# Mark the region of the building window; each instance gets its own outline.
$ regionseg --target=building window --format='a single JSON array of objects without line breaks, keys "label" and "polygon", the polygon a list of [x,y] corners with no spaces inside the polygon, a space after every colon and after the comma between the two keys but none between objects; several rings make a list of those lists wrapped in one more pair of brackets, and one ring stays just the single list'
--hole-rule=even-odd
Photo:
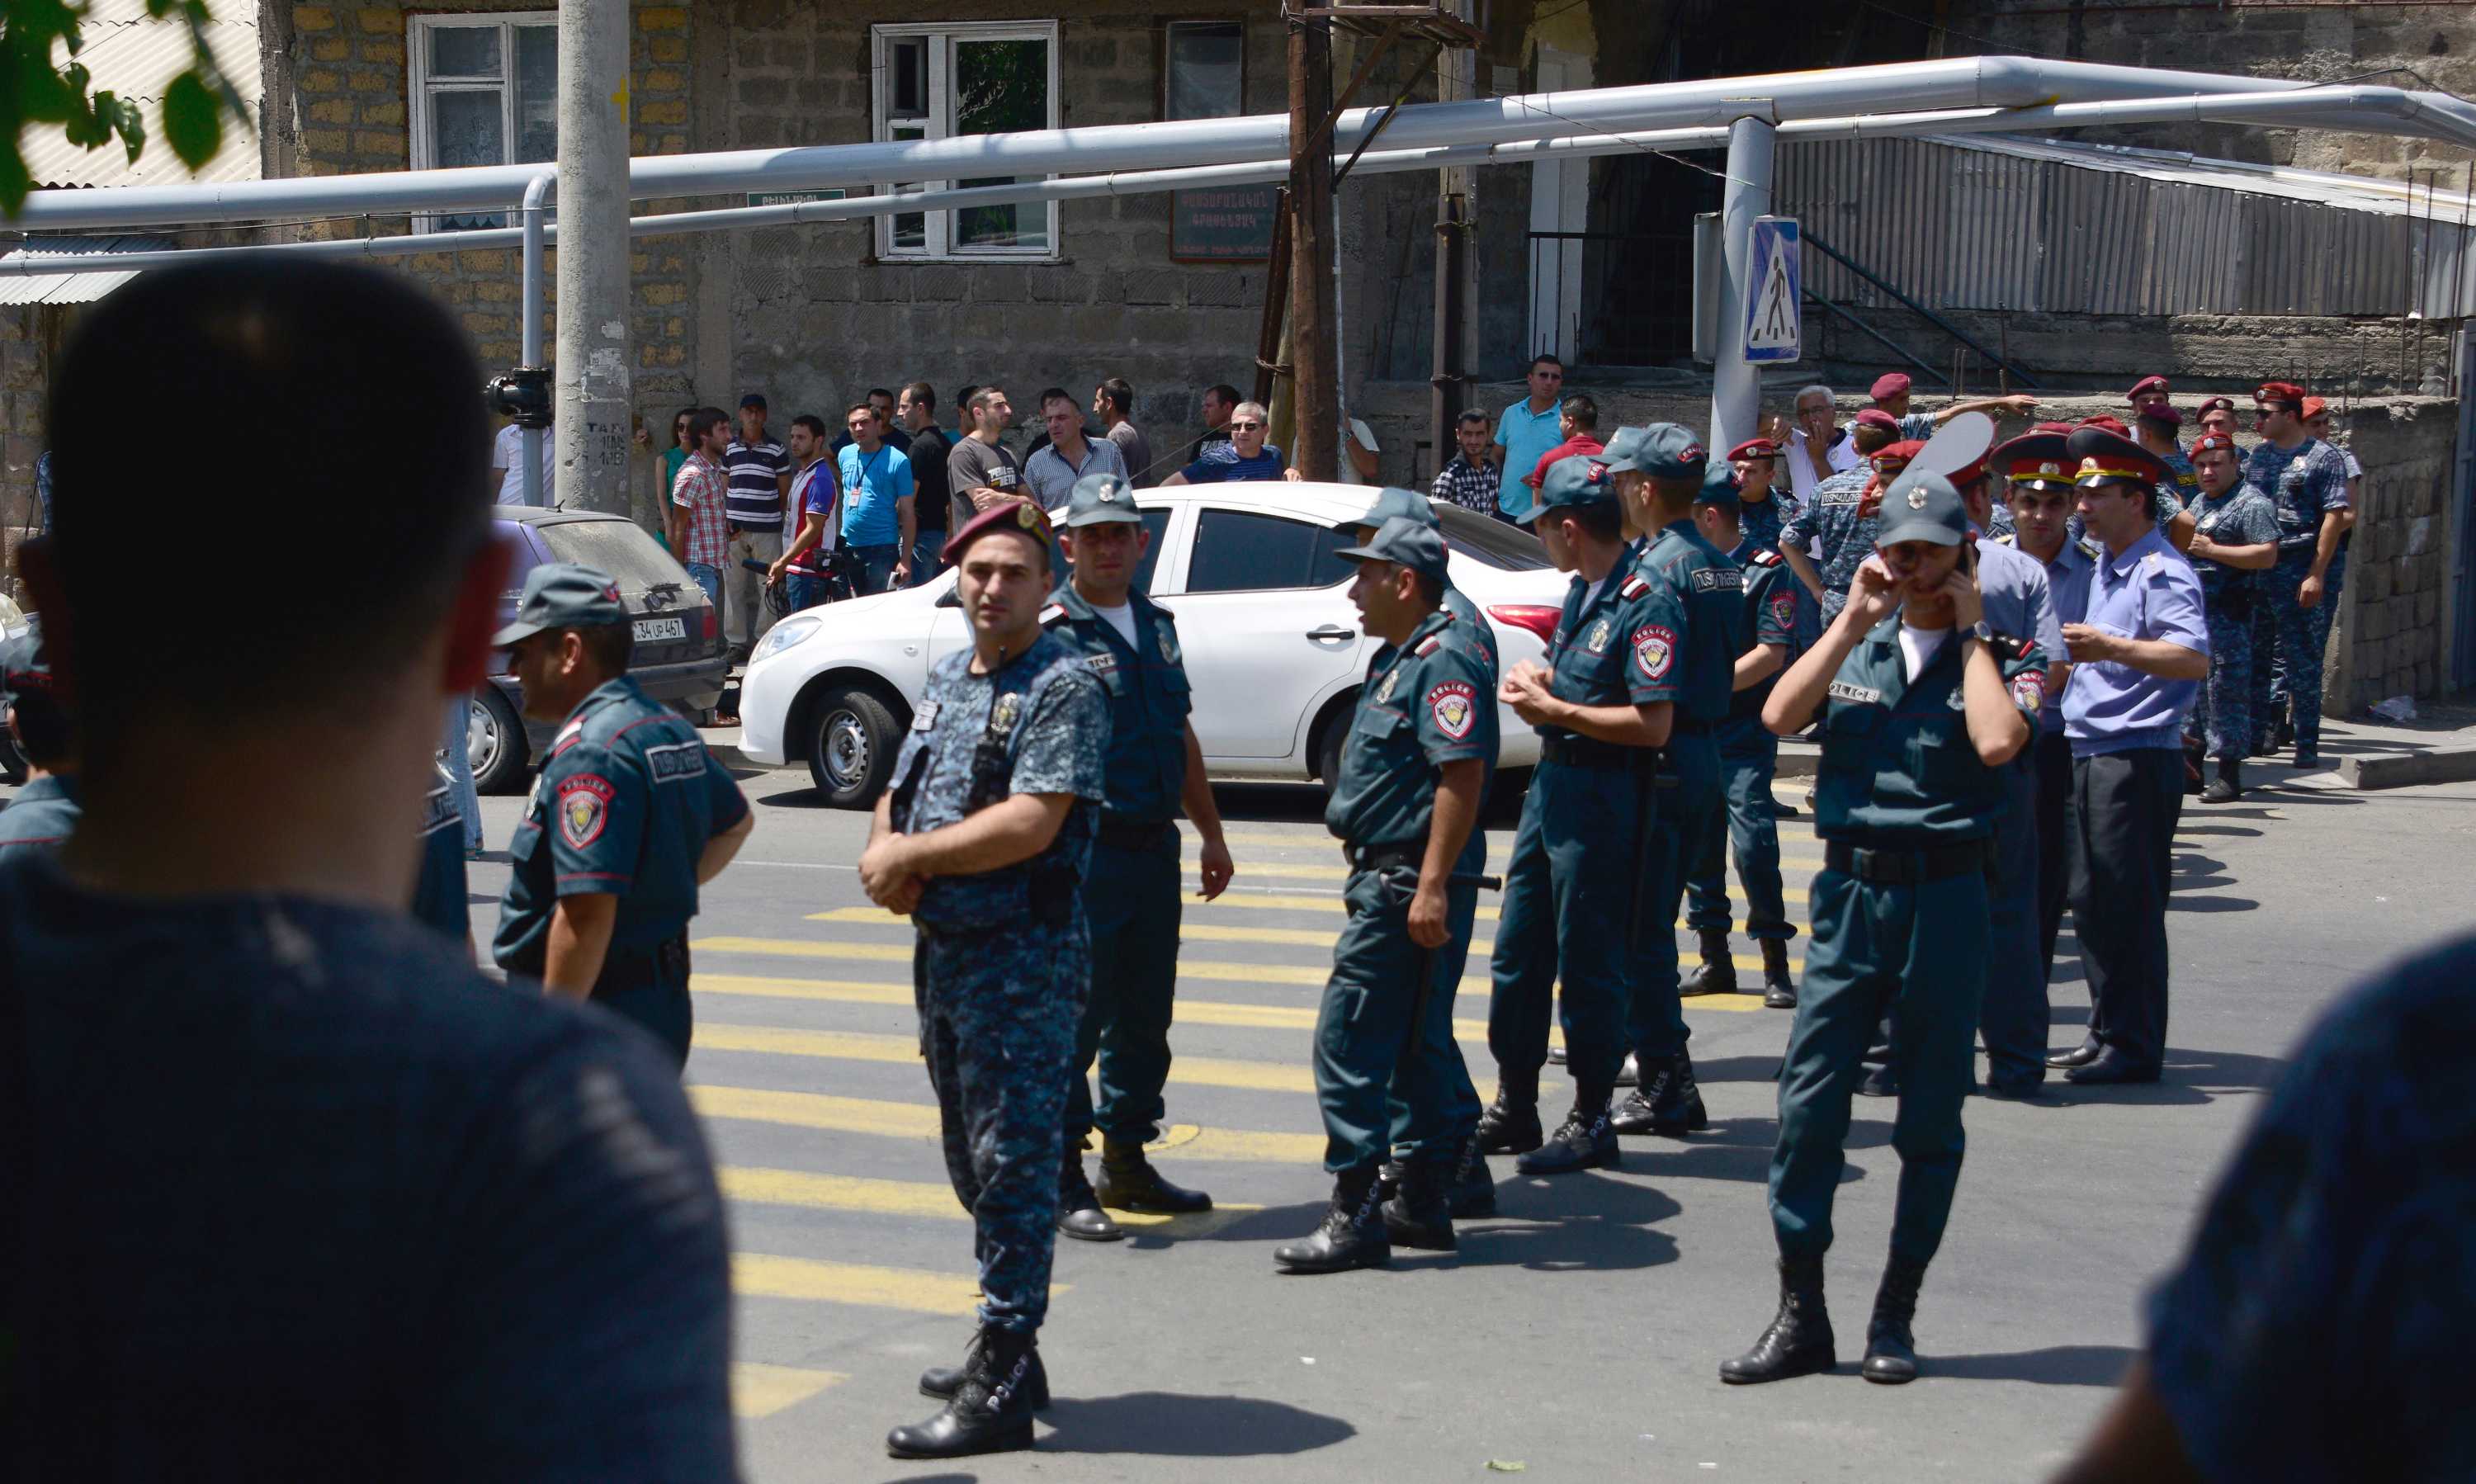
[{"label": "building window", "polygon": [[[1056,22],[879,26],[873,27],[874,136],[881,142],[1050,129],[1057,127]],[[1054,257],[1058,250],[1058,208],[1055,202],[1030,202],[879,217],[877,226],[879,255],[893,259],[1015,259]],[[1047,178],[1002,176],[946,181],[886,183],[901,190],[994,186]]]},{"label": "building window", "polygon": [[1243,112],[1244,29],[1239,21],[1169,22],[1166,33],[1163,117],[1171,121],[1235,116]]},{"label": "building window", "polygon": [[[411,106],[411,166],[416,169],[555,161],[557,155],[557,12],[544,11],[495,14],[425,14],[409,17],[409,97]],[[508,225],[505,212],[448,213],[415,219],[419,231],[458,230]]]}]

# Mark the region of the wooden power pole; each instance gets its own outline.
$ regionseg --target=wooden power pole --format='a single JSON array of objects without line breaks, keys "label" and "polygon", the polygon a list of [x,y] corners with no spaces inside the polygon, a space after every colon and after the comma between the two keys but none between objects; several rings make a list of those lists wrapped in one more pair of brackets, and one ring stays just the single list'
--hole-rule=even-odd
[{"label": "wooden power pole", "polygon": [[1329,19],[1294,13],[1289,17],[1288,52],[1291,166],[1288,190],[1290,272],[1290,342],[1296,430],[1288,461],[1309,480],[1329,481],[1337,479],[1338,351],[1332,336],[1335,284],[1332,235],[1332,136],[1327,127],[1332,88]]}]

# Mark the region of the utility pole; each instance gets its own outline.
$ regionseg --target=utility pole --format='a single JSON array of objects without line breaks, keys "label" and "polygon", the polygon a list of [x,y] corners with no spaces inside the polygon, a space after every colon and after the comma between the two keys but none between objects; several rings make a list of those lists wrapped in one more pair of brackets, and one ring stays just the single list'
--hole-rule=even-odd
[{"label": "utility pole", "polygon": [[1330,21],[1294,12],[1289,17],[1288,47],[1291,162],[1288,194],[1291,260],[1290,361],[1294,368],[1295,437],[1288,461],[1309,480],[1329,481],[1337,479],[1337,357],[1333,334],[1335,279],[1332,257],[1332,137],[1325,127],[1331,111]]},{"label": "utility pole", "polygon": [[1719,309],[1720,320],[1708,449],[1723,451],[1757,434],[1762,389],[1760,367],[1746,360],[1746,298],[1760,286],[1748,284],[1753,220],[1771,211],[1776,111],[1770,100],[1731,100],[1730,107],[1743,111],[1731,121],[1721,218],[1723,266]]},{"label": "utility pole", "polygon": [[[1435,229],[1434,300],[1430,422],[1437,469],[1455,456],[1455,423],[1466,397],[1469,361],[1464,348],[1471,237],[1473,219],[1470,202],[1474,170],[1464,166],[1440,169]],[[1474,65],[1474,53],[1461,46],[1440,50],[1436,70],[1437,102],[1450,102],[1472,95],[1473,87],[1465,72]]]},{"label": "utility pole", "polygon": [[563,0],[558,12],[557,64],[558,219],[557,339],[553,426],[557,507],[628,514],[631,433],[629,165],[629,8],[627,0]]}]

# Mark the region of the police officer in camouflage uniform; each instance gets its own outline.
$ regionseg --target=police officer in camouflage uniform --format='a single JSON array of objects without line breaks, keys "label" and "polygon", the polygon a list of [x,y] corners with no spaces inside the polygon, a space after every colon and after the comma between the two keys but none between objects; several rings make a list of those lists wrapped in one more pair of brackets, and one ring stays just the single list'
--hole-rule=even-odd
[{"label": "police officer in camouflage uniform", "polygon": [[650,1029],[683,1067],[692,1034],[686,927],[698,910],[699,889],[726,867],[754,826],[746,800],[684,718],[649,697],[628,676],[633,631],[613,579],[590,567],[564,562],[538,565],[528,576],[515,621],[494,635],[494,644],[509,648],[529,718],[560,723],[510,848],[511,871],[492,952],[502,969],[540,978],[548,992],[590,999]]},{"label": "police officer in camouflage uniform", "polygon": [[[1408,518],[1394,517],[1368,542],[1337,554],[1359,566],[1350,593],[1368,632],[1382,640],[1360,691],[1325,819],[1350,861],[1345,898],[1349,916],[1338,941],[1317,1027],[1314,1066],[1335,1189],[1327,1215],[1308,1238],[1275,1249],[1275,1263],[1288,1273],[1320,1274],[1384,1264],[1393,1246],[1454,1250],[1448,1193],[1468,1168],[1474,1100],[1467,1105],[1450,1016],[1471,936],[1486,842],[1475,825],[1498,753],[1496,706],[1488,688],[1491,670],[1460,622],[1440,610],[1448,558],[1440,534]],[[1397,1194],[1378,1205],[1378,1167],[1388,1149],[1407,1149]]]},{"label": "police officer in camouflage uniform", "polygon": [[1837,1356],[1823,1296],[1823,1265],[1859,1062],[1886,1008],[1899,1002],[1899,1108],[1892,1138],[1901,1162],[1888,1265],[1869,1327],[1863,1373],[1873,1382],[1902,1383],[1918,1373],[1911,1325],[1923,1274],[1942,1239],[1964,1152],[1962,1116],[1987,965],[1989,837],[2003,799],[2002,766],[2027,745],[2043,695],[2045,660],[2033,643],[1993,632],[1981,616],[1962,497],[1943,476],[1919,472],[1886,491],[1878,556],[1861,566],[1854,593],[1824,637],[1779,680],[1764,710],[1765,725],[1784,736],[1823,716],[1817,831],[1825,842],[1825,869],[1815,878],[1803,984],[1779,1084],[1779,1129],[1770,1175],[1770,1206],[1780,1257],[1780,1307],[1750,1351],[1720,1366],[1722,1380],[1740,1385],[1827,1371]]},{"label": "police officer in camouflage uniform", "polygon": [[2277,560],[2262,580],[2261,597],[2275,633],[2276,679],[2267,664],[2254,665],[2255,726],[2270,725],[2273,751],[2292,732],[2297,768],[2319,767],[2318,733],[2322,698],[2322,669],[2329,627],[2345,576],[2346,560],[2342,541],[2351,509],[2344,458],[2335,447],[2308,434],[2301,418],[2304,388],[2292,383],[2267,383],[2255,393],[2264,441],[2252,450],[2245,467],[2245,481],[2271,498],[2280,529]]},{"label": "police officer in camouflage uniform", "polygon": [[[1872,553],[1880,489],[1904,468],[1921,444],[1901,441],[1896,421],[1871,408],[1858,415],[1850,436],[1865,462],[1820,482],[1810,502],[1786,522],[1781,532],[1781,553],[1819,606],[1825,625],[1845,603],[1848,584],[1858,565]],[[1807,556],[1809,545],[1819,545],[1820,558]]]},{"label": "police officer in camouflage uniform", "polygon": [[2245,482],[2233,438],[2213,433],[2195,442],[2191,456],[2200,485],[2190,507],[2197,522],[2189,556],[2200,580],[2210,644],[2210,670],[2188,724],[2188,739],[2195,737],[2216,769],[2200,795],[2206,803],[2230,803],[2241,794],[2241,763],[2252,748],[2252,621],[2262,573],[2271,568],[2278,556],[2279,525],[2275,506],[2265,493]]},{"label": "police officer in camouflage uniform", "polygon": [[9,732],[28,765],[29,778],[0,816],[0,861],[23,854],[55,852],[72,835],[82,812],[73,735],[66,711],[54,690],[51,671],[38,628],[0,647],[0,703],[7,705]]},{"label": "police officer in camouflage uniform", "polygon": [[1035,1338],[1046,1313],[1056,1229],[1065,1111],[1077,1031],[1090,992],[1091,960],[1081,892],[1104,783],[1110,700],[1084,655],[1039,624],[1052,586],[1050,520],[1035,505],[1008,501],[962,525],[943,548],[974,642],[932,664],[858,867],[870,899],[914,920],[918,934],[913,969],[923,1049],[939,1104],[947,1169],[958,1199],[973,1215],[981,1291],[980,1328],[961,1367],[931,1369],[921,1389],[948,1405],[926,1422],[890,1431],[887,1448],[897,1457],[949,1457],[1029,1447],[1032,1411],[1049,1397]]},{"label": "police officer in camouflage uniform", "polygon": [[[1593,458],[1578,456],[1551,463],[1540,488],[1532,524],[1558,568],[1574,574],[1543,664],[1524,662],[1504,675],[1498,695],[1542,735],[1542,758],[1526,794],[1508,866],[1493,959],[1488,1045],[1498,1069],[1498,1092],[1478,1125],[1482,1152],[1517,1152],[1520,1173],[1545,1175],[1619,1162],[1608,1108],[1624,1052],[1622,1037],[1631,984],[1629,929],[1650,751],[1665,739],[1668,705],[1651,705],[1650,687],[1668,682],[1674,655],[1653,633],[1652,588],[1628,563],[1615,474]],[[1552,1002],[1561,983],[1561,1022],[1576,1102],[1552,1138],[1544,1137],[1537,1105]]]},{"label": "police officer in camouflage uniform", "polygon": [[1734,991],[1738,982],[1727,942],[1731,925],[1724,863],[1731,853],[1747,901],[1746,930],[1762,953],[1765,1004],[1793,1009],[1796,998],[1785,949],[1795,931],[1785,911],[1772,788],[1778,741],[1760,722],[1761,708],[1795,642],[1795,581],[1778,551],[1756,546],[1753,532],[1739,525],[1737,511],[1746,508],[1727,465],[1715,462],[1694,506],[1695,519],[1702,535],[1743,572],[1743,649],[1734,665],[1728,714],[1717,732],[1725,821],[1710,826],[1687,884],[1691,906],[1687,924],[1701,939],[1703,962],[1683,992],[1696,994]]},{"label": "police officer in camouflage uniform", "polygon": [[1758,437],[1742,442],[1729,451],[1726,460],[1735,474],[1741,507],[1736,514],[1746,551],[1779,552],[1784,525],[1799,507],[1793,495],[1774,483],[1782,448],[1769,438]]},{"label": "police officer in camouflage uniform", "polygon": [[[1629,916],[1634,974],[1625,1029],[1635,1055],[1639,1084],[1612,1120],[1616,1131],[1674,1136],[1706,1127],[1709,1121],[1693,1074],[1681,1003],[1676,930],[1688,874],[1719,826],[1723,794],[1716,730],[1728,715],[1736,662],[1745,648],[1742,572],[1696,528],[1692,504],[1707,487],[1714,467],[1696,435],[1678,424],[1652,424],[1638,454],[1610,467],[1640,528],[1650,533],[1633,571],[1650,589],[1645,621],[1630,632],[1636,703],[1649,711],[1658,739],[1646,792],[1634,910]],[[1733,498],[1733,476],[1721,463],[1719,476]]]},{"label": "police officer in camouflage uniform", "polygon": [[[1171,1184],[1149,1164],[1143,1148],[1159,1134],[1168,1072],[1179,923],[1180,836],[1173,822],[1181,808],[1199,826],[1201,894],[1209,901],[1226,889],[1232,866],[1197,739],[1189,723],[1190,690],[1174,616],[1132,586],[1150,541],[1128,482],[1121,476],[1096,473],[1074,484],[1062,533],[1072,577],[1052,594],[1042,627],[1082,657],[1108,696],[1111,726],[1104,768],[1106,790],[1082,892],[1091,947],[1091,996],[1082,1018],[1068,1092],[1059,1231],[1083,1240],[1116,1240],[1125,1234],[1101,1207],[1176,1215],[1211,1209],[1210,1196]],[[1084,1175],[1081,1154],[1096,1122],[1104,1142],[1099,1192]],[[1086,1076],[1098,1058],[1101,1092],[1097,1115]]]}]

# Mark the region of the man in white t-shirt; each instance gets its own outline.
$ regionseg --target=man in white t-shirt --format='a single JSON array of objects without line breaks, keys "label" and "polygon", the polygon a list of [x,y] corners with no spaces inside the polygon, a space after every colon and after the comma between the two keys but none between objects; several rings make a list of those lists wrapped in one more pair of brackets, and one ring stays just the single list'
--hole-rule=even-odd
[{"label": "man in white t-shirt", "polygon": [[541,430],[539,456],[540,480],[538,500],[526,499],[522,447],[523,430],[511,422],[501,428],[494,440],[490,470],[498,505],[519,507],[531,504],[549,508],[554,503],[553,486],[554,455],[550,429]]},{"label": "man in white t-shirt", "polygon": [[1338,482],[1346,484],[1369,485],[1376,482],[1379,446],[1368,425],[1358,418],[1344,416],[1349,434],[1343,441]]}]

